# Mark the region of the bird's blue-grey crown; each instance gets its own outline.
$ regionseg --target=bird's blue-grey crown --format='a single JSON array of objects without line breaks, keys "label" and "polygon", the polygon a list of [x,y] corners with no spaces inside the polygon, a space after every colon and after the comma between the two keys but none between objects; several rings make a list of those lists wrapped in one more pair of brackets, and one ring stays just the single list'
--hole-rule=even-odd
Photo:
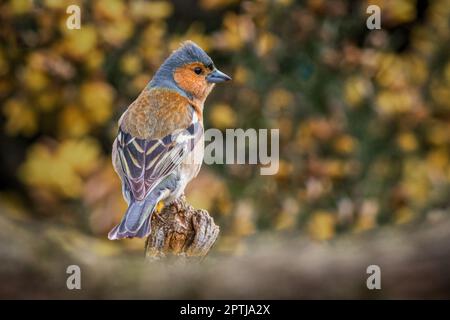
[{"label": "bird's blue-grey crown", "polygon": [[182,43],[181,47],[174,51],[163,63],[157,71],[148,86],[151,88],[155,87],[164,88],[171,88],[180,91],[173,78],[173,72],[178,68],[184,65],[195,62],[199,62],[207,66],[213,66],[213,60],[207,55],[205,51],[192,41],[186,41]]}]

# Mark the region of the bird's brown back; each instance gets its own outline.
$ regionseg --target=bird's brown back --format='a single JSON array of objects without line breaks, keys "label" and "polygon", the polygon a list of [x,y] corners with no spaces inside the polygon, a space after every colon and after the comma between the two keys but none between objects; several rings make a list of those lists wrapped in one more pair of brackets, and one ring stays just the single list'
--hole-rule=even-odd
[{"label": "bird's brown back", "polygon": [[162,138],[178,129],[184,129],[188,127],[192,119],[192,109],[190,101],[185,97],[172,90],[157,88],[151,89],[145,88],[138,97],[128,108],[126,112],[119,122],[119,124],[124,131],[137,138],[144,139],[158,139]]}]

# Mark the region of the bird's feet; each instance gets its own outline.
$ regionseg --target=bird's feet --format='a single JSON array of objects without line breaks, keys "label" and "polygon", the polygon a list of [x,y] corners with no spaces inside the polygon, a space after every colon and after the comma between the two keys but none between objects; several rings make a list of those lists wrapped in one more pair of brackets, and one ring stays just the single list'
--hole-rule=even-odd
[{"label": "bird's feet", "polygon": [[157,204],[154,211],[155,215],[156,218],[165,223],[166,222],[161,216],[161,214],[165,206],[165,204],[163,200],[162,200],[157,203]]}]

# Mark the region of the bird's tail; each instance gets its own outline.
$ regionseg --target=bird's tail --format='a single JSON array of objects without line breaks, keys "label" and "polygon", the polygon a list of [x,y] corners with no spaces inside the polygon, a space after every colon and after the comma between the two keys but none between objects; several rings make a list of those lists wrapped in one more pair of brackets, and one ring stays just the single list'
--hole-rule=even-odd
[{"label": "bird's tail", "polygon": [[124,238],[129,238],[138,237],[142,238],[149,235],[151,228],[151,217],[156,205],[159,201],[159,197],[152,197],[151,194],[148,198],[141,201],[131,201],[127,210],[119,225],[115,226],[109,233],[107,237],[111,240],[116,240]]}]

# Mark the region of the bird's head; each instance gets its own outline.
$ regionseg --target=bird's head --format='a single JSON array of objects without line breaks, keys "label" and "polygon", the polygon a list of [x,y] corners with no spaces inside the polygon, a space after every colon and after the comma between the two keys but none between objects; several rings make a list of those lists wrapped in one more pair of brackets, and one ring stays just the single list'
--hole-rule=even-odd
[{"label": "bird's head", "polygon": [[149,85],[151,88],[155,87],[172,89],[189,98],[203,102],[211,91],[215,84],[231,80],[231,77],[220,71],[216,68],[211,58],[207,55],[203,49],[191,41],[186,41],[166,59],[156,73]]}]

